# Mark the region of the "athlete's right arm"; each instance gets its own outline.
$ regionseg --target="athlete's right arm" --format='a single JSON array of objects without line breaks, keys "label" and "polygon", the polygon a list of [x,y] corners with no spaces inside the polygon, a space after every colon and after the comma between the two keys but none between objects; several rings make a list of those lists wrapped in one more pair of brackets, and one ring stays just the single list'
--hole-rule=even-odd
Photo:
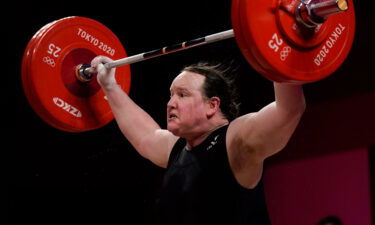
[{"label": "athlete's right arm", "polygon": [[153,119],[153,118],[135,103],[121,88],[117,83],[115,77],[115,69],[106,69],[102,63],[110,62],[112,60],[103,56],[98,56],[91,61],[91,66],[96,68],[98,72],[97,79],[103,90],[107,98],[119,128],[128,140],[138,152],[140,154],[157,165],[165,168],[167,166],[169,155],[173,146],[178,138],[167,130],[161,128]]}]

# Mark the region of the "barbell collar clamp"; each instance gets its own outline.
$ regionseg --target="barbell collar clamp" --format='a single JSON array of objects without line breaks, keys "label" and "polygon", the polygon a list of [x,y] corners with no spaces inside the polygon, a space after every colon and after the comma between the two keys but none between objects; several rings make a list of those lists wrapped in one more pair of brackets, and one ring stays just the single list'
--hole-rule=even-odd
[{"label": "barbell collar clamp", "polygon": [[329,16],[339,13],[344,12],[348,9],[348,4],[346,0],[308,0],[302,1],[297,5],[295,10],[296,20],[304,25],[309,28],[314,28],[319,25],[326,21]]}]

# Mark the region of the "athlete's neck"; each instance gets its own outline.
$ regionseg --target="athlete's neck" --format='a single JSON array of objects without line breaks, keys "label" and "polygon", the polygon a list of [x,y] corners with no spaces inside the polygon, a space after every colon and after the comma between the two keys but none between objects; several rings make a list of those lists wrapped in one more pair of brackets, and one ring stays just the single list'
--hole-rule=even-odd
[{"label": "athlete's neck", "polygon": [[230,123],[226,119],[218,123],[213,126],[208,127],[205,131],[196,136],[190,138],[186,138],[187,143],[186,145],[187,149],[191,149],[196,146],[203,142],[210,134],[221,127],[225,126],[226,125]]}]

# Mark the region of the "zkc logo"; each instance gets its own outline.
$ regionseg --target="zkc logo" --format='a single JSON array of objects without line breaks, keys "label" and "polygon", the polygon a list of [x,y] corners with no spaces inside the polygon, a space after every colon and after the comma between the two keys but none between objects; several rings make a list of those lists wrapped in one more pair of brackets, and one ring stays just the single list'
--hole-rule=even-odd
[{"label": "zkc logo", "polygon": [[55,97],[54,96],[53,101],[55,104],[56,105],[69,113],[74,116],[78,118],[82,117],[82,113],[76,108],[72,106],[66,102],[61,99],[57,97]]}]

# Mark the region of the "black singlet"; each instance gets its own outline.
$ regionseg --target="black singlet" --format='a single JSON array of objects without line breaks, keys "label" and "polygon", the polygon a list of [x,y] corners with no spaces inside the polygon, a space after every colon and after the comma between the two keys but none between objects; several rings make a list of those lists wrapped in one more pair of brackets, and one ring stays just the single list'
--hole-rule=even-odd
[{"label": "black singlet", "polygon": [[229,165],[225,141],[227,125],[216,130],[212,133],[200,144],[190,150],[186,149],[186,141],[180,138],[172,149],[164,179],[161,193],[157,203],[157,218],[158,224],[169,225],[209,225],[213,224],[240,225],[270,225],[270,223],[265,202],[263,188],[262,179],[254,189],[246,189],[237,183]]}]

